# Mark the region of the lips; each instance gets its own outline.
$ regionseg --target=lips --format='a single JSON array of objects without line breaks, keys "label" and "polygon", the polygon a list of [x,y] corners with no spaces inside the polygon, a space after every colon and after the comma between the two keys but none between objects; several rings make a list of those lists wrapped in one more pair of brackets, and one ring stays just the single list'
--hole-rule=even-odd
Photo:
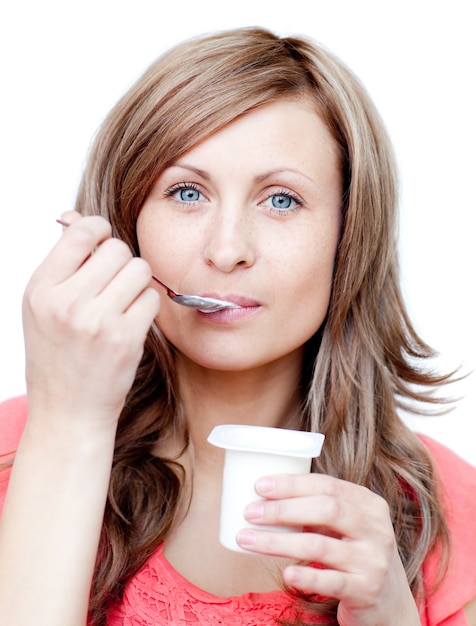
[{"label": "lips", "polygon": [[206,293],[201,293],[200,296],[204,297],[208,297],[233,303],[243,308],[254,308],[260,306],[260,302],[254,299],[245,296],[234,294],[226,294],[215,292],[208,292]]}]

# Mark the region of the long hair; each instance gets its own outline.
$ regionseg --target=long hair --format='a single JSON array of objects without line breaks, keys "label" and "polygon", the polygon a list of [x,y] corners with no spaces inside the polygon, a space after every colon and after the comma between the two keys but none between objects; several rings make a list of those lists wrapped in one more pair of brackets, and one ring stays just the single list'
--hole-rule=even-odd
[{"label": "long hair", "polygon": [[[305,38],[279,37],[261,28],[244,28],[193,39],[172,49],[151,66],[114,108],[97,133],[81,183],[76,208],[84,214],[101,214],[111,222],[114,235],[124,240],[138,254],[135,226],[138,214],[158,175],[181,155],[241,115],[280,98],[312,98],[338,147],[344,183],[342,230],[335,263],[334,279],[327,318],[317,335],[308,341],[302,379],[302,428],[323,432],[327,442],[314,469],[369,487],[388,502],[402,561],[413,593],[420,591],[423,558],[436,543],[447,545],[448,535],[430,458],[416,436],[402,423],[397,410],[409,404],[435,402],[430,391],[450,378],[436,375],[425,364],[434,352],[418,337],[408,318],[400,293],[396,235],[397,185],[393,153],[382,122],[364,88],[351,71],[324,48]],[[155,326],[148,335],[144,356],[119,421],[110,486],[90,604],[94,626],[106,625],[108,609],[121,599],[126,585],[165,537],[175,518],[183,476],[174,459],[157,458],[152,452],[155,441],[171,432],[187,447],[187,433],[175,382],[173,349]],[[320,602],[302,596],[307,612],[336,616],[336,601]]]}]

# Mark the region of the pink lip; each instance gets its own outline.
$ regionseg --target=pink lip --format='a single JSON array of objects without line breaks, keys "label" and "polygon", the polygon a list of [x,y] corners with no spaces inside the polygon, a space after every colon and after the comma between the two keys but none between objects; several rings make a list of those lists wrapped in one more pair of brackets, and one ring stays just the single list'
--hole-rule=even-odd
[{"label": "pink lip", "polygon": [[262,305],[257,301],[251,298],[234,294],[224,294],[216,293],[212,293],[200,294],[206,297],[211,297],[217,299],[224,300],[239,305],[240,308],[233,308],[223,309],[216,312],[209,313],[197,311],[197,314],[201,316],[207,321],[214,324],[221,324],[236,323],[254,316],[260,310]]},{"label": "pink lip", "polygon": [[259,305],[255,307],[234,308],[224,309],[214,312],[204,312],[197,310],[197,314],[204,320],[209,323],[218,324],[225,324],[236,323],[248,319],[256,314],[260,309]]},{"label": "pink lip", "polygon": [[212,298],[229,302],[231,302],[243,308],[255,308],[260,306],[259,302],[251,298],[235,294],[222,294],[214,292],[200,294],[200,296]]}]

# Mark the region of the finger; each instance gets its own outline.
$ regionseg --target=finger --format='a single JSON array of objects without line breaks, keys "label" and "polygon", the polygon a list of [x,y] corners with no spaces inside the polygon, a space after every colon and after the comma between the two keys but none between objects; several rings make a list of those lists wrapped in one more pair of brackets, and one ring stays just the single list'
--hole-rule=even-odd
[{"label": "finger", "polygon": [[86,295],[93,297],[103,292],[115,277],[125,268],[132,258],[132,253],[126,244],[120,240],[115,238],[109,238],[100,245],[96,250],[93,255],[88,258],[74,274],[67,279],[76,293]]},{"label": "finger", "polygon": [[106,308],[115,311],[122,312],[126,311],[146,288],[150,285],[151,277],[151,269],[147,262],[142,259],[137,257],[133,257],[121,269],[115,277],[106,286],[100,295],[100,300]]},{"label": "finger", "polygon": [[111,236],[111,226],[105,219],[99,216],[92,216],[83,218],[76,218],[70,227],[66,228],[62,236],[44,260],[33,276],[33,282],[39,277],[51,284],[56,284],[65,280],[69,277],[84,263],[96,246]]},{"label": "finger", "polygon": [[145,341],[145,336],[157,315],[160,308],[160,296],[156,289],[152,287],[148,287],[135,299],[124,314],[127,321],[128,327],[136,329],[139,334],[143,337],[142,341]]},{"label": "finger", "polygon": [[[355,539],[362,539],[368,536],[393,538],[393,530],[387,503],[380,497],[366,489],[349,483],[350,490],[344,481],[332,482],[334,486],[338,483],[338,489],[325,488],[326,481],[322,481],[320,475],[314,475],[315,480],[304,481],[309,494],[302,496],[292,496],[277,500],[273,499],[264,499],[250,504],[245,511],[245,518],[253,524],[285,526],[310,527],[315,531]],[[306,489],[299,488],[294,491],[283,490],[278,487],[275,493],[303,493]]]},{"label": "finger", "polygon": [[[79,220],[83,217],[79,212],[75,211],[66,211],[61,214],[61,220],[57,220],[63,222],[66,224],[70,225]],[[65,229],[68,226],[64,226]]]},{"label": "finger", "polygon": [[295,498],[290,498],[283,500],[263,500],[250,504],[245,510],[245,518],[251,523],[257,525],[294,527],[300,528],[307,527],[314,532],[352,539],[362,539],[370,535],[380,536],[384,531],[391,526],[388,516],[380,516],[375,509],[371,516],[355,505],[338,498],[324,495]]},{"label": "finger", "polygon": [[330,569],[318,568],[308,566],[292,565],[286,567],[283,572],[283,578],[285,583],[292,587],[297,588],[305,592],[335,598],[341,600],[346,600],[351,594],[351,590],[355,584],[355,575],[340,571]]},{"label": "finger", "polygon": [[359,561],[362,557],[360,546],[347,541],[315,533],[307,533],[303,532],[289,533],[277,531],[264,531],[246,528],[239,532],[237,536],[237,542],[244,549],[263,554],[288,558],[298,561],[304,561],[322,564],[327,567],[341,571],[356,571]]},{"label": "finger", "polygon": [[329,534],[330,529],[334,526],[337,520],[343,525],[342,530],[347,526],[342,521],[350,517],[355,521],[355,514],[354,507],[348,503],[333,497],[316,495],[312,496],[291,498],[280,500],[260,500],[252,503],[245,508],[244,516],[249,522],[256,525],[302,527],[311,527],[315,530]]},{"label": "finger", "polygon": [[263,477],[256,482],[255,487],[257,494],[268,500],[272,500],[314,496],[327,496],[330,503],[333,499],[337,502],[346,502],[355,507],[360,511],[373,515],[377,514],[389,517],[388,506],[384,499],[364,486],[323,474],[315,473],[309,474],[286,474]]},{"label": "finger", "polygon": [[293,497],[306,496],[314,494],[334,496],[352,502],[362,502],[362,499],[369,499],[373,494],[366,488],[325,474],[315,473],[308,474],[283,474],[263,477],[256,481],[255,486],[255,490],[259,495],[268,499],[281,499]]}]

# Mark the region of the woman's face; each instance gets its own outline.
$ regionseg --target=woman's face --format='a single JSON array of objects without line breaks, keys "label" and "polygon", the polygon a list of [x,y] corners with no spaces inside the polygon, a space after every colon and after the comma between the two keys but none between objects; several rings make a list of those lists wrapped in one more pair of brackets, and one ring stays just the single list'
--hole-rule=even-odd
[{"label": "woman's face", "polygon": [[177,292],[204,295],[235,302],[243,307],[209,314],[179,306],[163,295],[157,321],[164,334],[185,358],[203,367],[217,370],[242,371],[277,363],[294,363],[301,358],[303,345],[321,326],[328,308],[336,249],[340,237],[342,180],[335,142],[309,100],[279,100],[246,114],[191,149],[160,175],[142,208],[136,225],[141,256],[150,263],[153,273]]}]

